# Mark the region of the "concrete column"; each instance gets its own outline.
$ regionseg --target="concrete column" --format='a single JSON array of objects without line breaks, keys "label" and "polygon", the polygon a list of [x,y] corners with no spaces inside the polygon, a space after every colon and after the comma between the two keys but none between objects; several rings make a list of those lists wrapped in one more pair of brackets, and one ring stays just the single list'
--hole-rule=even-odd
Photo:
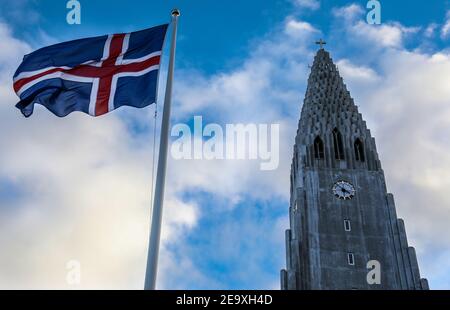
[{"label": "concrete column", "polygon": [[428,280],[423,278],[421,280],[420,278],[421,289],[424,290],[429,290],[429,287]]},{"label": "concrete column", "polygon": [[420,282],[420,276],[418,264],[415,249],[412,247],[408,247],[408,254],[411,266],[412,273],[414,285],[415,289],[419,290],[421,289]]},{"label": "concrete column", "polygon": [[399,234],[400,241],[401,245],[401,250],[404,266],[404,271],[407,284],[407,289],[414,289],[414,284],[413,275],[411,270],[411,266],[408,251],[408,245],[404,223],[402,219],[398,219],[397,223]]},{"label": "concrete column", "polygon": [[401,248],[401,242],[398,229],[397,220],[397,216],[395,208],[395,203],[393,195],[389,193],[387,196],[387,205],[390,223],[390,233],[392,237],[392,243],[396,264],[397,262],[397,268],[396,268],[401,289],[408,289],[408,286],[406,278],[403,258]]}]

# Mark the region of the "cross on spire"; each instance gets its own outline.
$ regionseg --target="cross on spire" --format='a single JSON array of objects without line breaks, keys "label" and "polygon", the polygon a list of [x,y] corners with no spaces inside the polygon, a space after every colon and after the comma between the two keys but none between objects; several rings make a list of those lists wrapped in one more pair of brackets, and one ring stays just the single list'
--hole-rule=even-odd
[{"label": "cross on spire", "polygon": [[326,45],[327,43],[321,39],[318,41],[314,43],[320,45],[320,49],[323,49],[323,45]]}]

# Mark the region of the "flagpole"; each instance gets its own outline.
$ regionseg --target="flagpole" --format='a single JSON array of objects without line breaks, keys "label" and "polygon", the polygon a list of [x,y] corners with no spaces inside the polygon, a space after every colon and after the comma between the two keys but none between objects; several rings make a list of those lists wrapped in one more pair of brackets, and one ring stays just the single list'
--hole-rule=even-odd
[{"label": "flagpole", "polygon": [[152,212],[150,237],[148,251],[147,266],[144,290],[154,290],[156,285],[157,270],[159,250],[161,227],[163,208],[165,182],[167,162],[168,142],[170,118],[171,107],[172,87],[176,47],[177,23],[180,12],[177,8],[171,11],[172,19],[172,28],[171,47],[167,80],[162,120],[160,144],[156,184],[155,189],[154,202]]}]

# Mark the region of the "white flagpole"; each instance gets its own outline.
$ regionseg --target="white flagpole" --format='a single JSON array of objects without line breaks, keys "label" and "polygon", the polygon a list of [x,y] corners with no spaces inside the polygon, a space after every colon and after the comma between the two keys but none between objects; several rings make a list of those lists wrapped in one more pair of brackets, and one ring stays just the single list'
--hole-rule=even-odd
[{"label": "white flagpole", "polygon": [[179,9],[174,9],[171,14],[172,16],[172,28],[171,47],[169,64],[164,104],[162,120],[160,144],[156,183],[152,216],[150,238],[148,251],[147,266],[144,290],[154,290],[156,283],[158,259],[159,251],[160,237],[163,208],[164,192],[166,172],[167,162],[168,142],[170,118],[171,107],[172,87],[176,46],[177,24],[180,13]]}]

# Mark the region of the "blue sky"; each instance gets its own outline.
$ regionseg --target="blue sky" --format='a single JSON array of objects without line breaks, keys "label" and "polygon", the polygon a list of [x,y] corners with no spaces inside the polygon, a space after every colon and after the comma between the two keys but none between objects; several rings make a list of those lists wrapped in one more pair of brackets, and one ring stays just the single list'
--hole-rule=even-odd
[{"label": "blue sky", "polygon": [[[447,224],[450,217],[450,199],[444,194],[450,183],[450,122],[449,94],[450,68],[450,1],[433,1],[432,5],[419,1],[382,1],[382,24],[376,26],[365,23],[366,1],[323,0],[225,1],[217,0],[161,1],[82,0],[82,25],[66,24],[66,1],[42,0],[0,1],[0,40],[5,44],[0,52],[0,244],[5,254],[0,255],[0,288],[141,288],[144,274],[150,198],[151,165],[152,107],[141,110],[123,109],[99,119],[77,114],[59,120],[40,108],[30,120],[24,120],[13,107],[16,99],[11,86],[12,74],[24,53],[52,43],[88,36],[136,30],[167,22],[173,6],[181,9],[176,71],[173,121],[191,124],[195,115],[202,115],[205,123],[278,123],[281,129],[281,162],[277,171],[261,172],[254,161],[178,161],[170,159],[159,287],[181,289],[270,289],[279,287],[279,271],[285,264],[284,231],[288,226],[289,170],[293,142],[309,71],[316,49],[314,41],[323,37],[363,115],[376,138],[389,189],[396,197],[398,215],[405,219],[410,245],[416,247],[422,276],[429,278],[431,288],[450,288],[450,231]],[[66,261],[79,260],[82,268],[82,285],[73,287],[66,283]]]},{"label": "blue sky", "polygon": [[[67,25],[65,17],[65,10],[66,1],[43,0],[39,1],[19,1],[25,5],[19,10],[36,12],[37,17],[30,17],[25,13],[26,19],[15,19],[15,12],[8,12],[11,5],[3,2],[3,19],[13,22],[15,35],[33,41],[40,30],[56,40],[65,40],[114,32],[121,32],[144,28],[169,21],[169,14],[172,8],[177,7],[182,11],[178,58],[179,66],[191,67],[209,74],[221,70],[230,69],[243,61],[243,55],[247,55],[253,44],[274,30],[289,15],[306,17],[308,22],[321,29],[326,37],[333,32],[333,24],[332,9],[351,3],[345,0],[322,0],[320,9],[311,11],[296,7],[295,1],[283,0],[267,1],[247,0],[235,5],[225,1],[194,0],[190,1],[137,1],[135,5],[128,5],[120,0],[101,0],[90,3],[82,3],[82,24],[78,26]],[[449,6],[449,1],[437,1],[424,5],[423,1],[414,0],[410,1],[383,1],[382,21],[396,21],[405,26],[427,25],[433,23],[441,23]],[[367,1],[353,1],[364,7]],[[441,47],[445,46],[445,42],[434,42]],[[39,42],[34,42],[37,47],[43,44]],[[336,41],[328,43],[338,45]]]}]

